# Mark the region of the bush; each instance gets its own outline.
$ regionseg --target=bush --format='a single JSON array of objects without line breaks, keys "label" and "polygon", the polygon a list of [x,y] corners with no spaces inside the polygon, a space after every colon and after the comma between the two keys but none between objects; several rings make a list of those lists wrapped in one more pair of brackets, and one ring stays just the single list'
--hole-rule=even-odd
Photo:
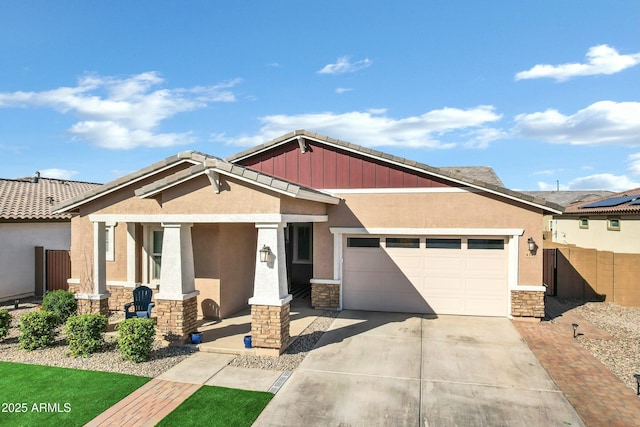
[{"label": "bush", "polygon": [[65,327],[65,332],[70,351],[73,356],[79,356],[86,357],[91,354],[102,348],[104,342],[102,334],[106,331],[108,321],[105,316],[97,314],[84,314],[82,315],[70,316],[67,321]]},{"label": "bush", "polygon": [[18,339],[20,344],[20,347],[29,351],[39,348],[45,347],[53,342],[56,336],[56,326],[58,325],[59,319],[55,313],[44,311],[33,311],[22,316],[20,320],[20,326],[21,334]]},{"label": "bush", "polygon": [[0,310],[0,340],[4,338],[8,333],[11,324],[12,318],[8,311],[3,309],[4,310]]},{"label": "bush", "polygon": [[154,341],[155,333],[155,324],[153,320],[144,318],[132,318],[123,321],[116,326],[116,330],[118,331],[117,346],[124,359],[130,360],[136,362],[141,362],[147,359],[150,353]]},{"label": "bush", "polygon": [[74,293],[62,290],[58,290],[47,293],[43,299],[42,306],[42,310],[57,314],[59,319],[59,325],[64,324],[71,315],[75,315],[77,311],[77,301],[75,298]]}]

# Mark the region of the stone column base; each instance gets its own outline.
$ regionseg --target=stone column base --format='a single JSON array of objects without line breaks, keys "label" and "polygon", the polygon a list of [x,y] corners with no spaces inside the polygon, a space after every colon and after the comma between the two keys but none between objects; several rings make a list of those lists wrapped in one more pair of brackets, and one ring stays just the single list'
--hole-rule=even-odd
[{"label": "stone column base", "polygon": [[109,298],[101,299],[92,299],[80,297],[76,297],[78,304],[78,314],[101,314],[109,317]]},{"label": "stone column base", "polygon": [[281,354],[290,342],[290,301],[281,306],[257,305],[252,305],[251,310],[251,317],[252,321],[251,326],[252,346],[260,348],[275,349]]},{"label": "stone column base", "polygon": [[319,282],[312,282],[311,287],[311,306],[317,309],[324,309],[337,310],[340,303],[340,284],[332,283],[323,283]]},{"label": "stone column base", "polygon": [[545,292],[541,291],[523,291],[511,290],[511,315],[514,317],[526,317],[543,318],[545,315],[545,305],[544,298]]},{"label": "stone column base", "polygon": [[171,342],[183,342],[187,340],[190,333],[196,331],[197,327],[197,297],[195,296],[185,300],[172,300],[156,299],[152,314],[155,313],[157,317],[157,324],[156,335],[162,339]]}]

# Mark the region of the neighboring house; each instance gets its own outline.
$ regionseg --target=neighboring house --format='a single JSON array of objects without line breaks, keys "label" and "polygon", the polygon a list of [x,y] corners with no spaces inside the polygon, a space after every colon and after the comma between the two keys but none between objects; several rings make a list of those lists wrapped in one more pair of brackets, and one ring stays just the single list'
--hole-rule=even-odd
[{"label": "neighboring house", "polygon": [[[98,186],[98,184],[43,178],[37,172],[35,177],[20,179],[0,179],[0,301],[34,295],[36,291],[36,275],[45,272],[36,272],[36,263],[35,246],[56,250],[69,250],[71,235],[71,215],[67,213],[52,213],[54,204],[87,191]],[[39,294],[45,289],[39,289]]]},{"label": "neighboring house", "polygon": [[[547,200],[561,206],[566,207],[574,203],[582,202],[613,194],[613,192],[604,190],[576,190],[566,191],[523,191],[523,193],[539,198]],[[544,216],[543,221],[543,228],[545,239],[550,241],[552,240],[553,226],[553,215],[549,214]]]},{"label": "neighboring house", "polygon": [[620,253],[640,254],[640,187],[625,192],[610,194],[584,202],[575,203],[567,207],[563,215],[554,215],[554,221],[553,242],[575,245],[584,248],[589,248]]},{"label": "neighboring house", "polygon": [[[183,339],[196,328],[197,315],[224,318],[248,304],[252,307],[252,345],[279,353],[289,340],[289,280],[311,282],[313,307],[422,313],[492,316],[544,316],[542,258],[534,246],[542,244],[542,215],[561,212],[561,206],[504,188],[490,168],[437,168],[306,131],[296,131],[224,160],[188,150],[59,204],[56,212],[73,213],[71,254],[73,267],[71,285],[76,289],[82,311],[106,311],[115,299],[121,305],[122,296],[141,283],[154,287],[158,332],[168,339]],[[112,253],[107,252],[103,239],[108,229],[113,229]]]}]

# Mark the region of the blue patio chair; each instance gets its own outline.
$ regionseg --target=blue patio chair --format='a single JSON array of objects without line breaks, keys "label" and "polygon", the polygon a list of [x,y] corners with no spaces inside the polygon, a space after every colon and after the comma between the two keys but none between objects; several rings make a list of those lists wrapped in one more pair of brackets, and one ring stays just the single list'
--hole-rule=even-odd
[{"label": "blue patio chair", "polygon": [[[152,296],[152,290],[146,286],[141,286],[133,290],[133,297],[134,301],[125,304],[125,318],[127,319],[136,317],[141,318],[151,318],[151,313],[152,309],[155,305],[155,303],[151,302]],[[129,310],[133,307],[133,311]]]}]

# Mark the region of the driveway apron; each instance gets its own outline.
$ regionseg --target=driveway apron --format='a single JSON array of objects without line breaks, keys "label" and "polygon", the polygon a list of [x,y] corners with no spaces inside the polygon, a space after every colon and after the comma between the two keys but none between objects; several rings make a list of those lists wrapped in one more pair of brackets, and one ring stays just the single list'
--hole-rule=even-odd
[{"label": "driveway apron", "polygon": [[424,316],[407,314],[351,311],[345,310],[336,320],[255,422],[253,426],[310,426],[329,425],[352,426],[470,426],[475,425],[500,426],[585,425],[547,374],[508,319],[452,316]]}]

